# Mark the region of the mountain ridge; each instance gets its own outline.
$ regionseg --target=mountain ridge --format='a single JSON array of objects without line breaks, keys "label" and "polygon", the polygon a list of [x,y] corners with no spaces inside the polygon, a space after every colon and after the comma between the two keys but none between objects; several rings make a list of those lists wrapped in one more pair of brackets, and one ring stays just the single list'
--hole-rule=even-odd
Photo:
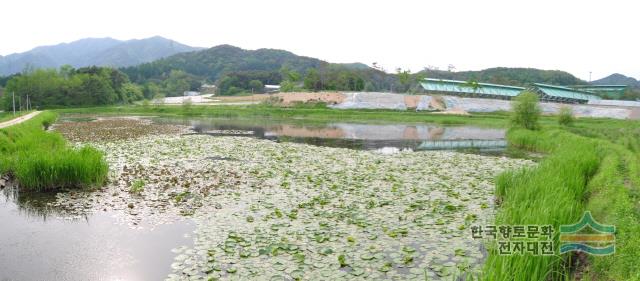
[{"label": "mountain ridge", "polygon": [[591,84],[596,85],[625,85],[636,88],[640,88],[640,80],[638,80],[632,77],[626,76],[622,74],[618,73],[615,73],[600,79],[591,82]]},{"label": "mountain ridge", "polygon": [[202,48],[188,46],[175,41],[158,36],[141,39],[119,40],[110,37],[98,38],[85,38],[70,42],[51,45],[39,46],[25,52],[12,54],[5,56],[0,56],[0,75],[9,75],[20,72],[29,67],[38,68],[57,68],[63,65],[70,65],[74,67],[81,67],[94,65],[103,66],[121,67],[135,65],[155,60],[183,52],[198,50]]}]

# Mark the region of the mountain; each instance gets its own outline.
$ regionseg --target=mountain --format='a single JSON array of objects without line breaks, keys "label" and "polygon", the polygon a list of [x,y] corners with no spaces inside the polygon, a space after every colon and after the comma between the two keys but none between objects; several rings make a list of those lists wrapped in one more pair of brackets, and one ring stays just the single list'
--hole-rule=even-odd
[{"label": "mountain", "polygon": [[517,68],[497,67],[476,71],[464,71],[456,72],[436,70],[425,70],[420,72],[428,78],[460,80],[464,81],[473,80],[480,82],[518,86],[526,86],[532,83],[542,83],[556,85],[582,85],[588,83],[567,72],[556,70],[544,70],[532,68]]},{"label": "mountain", "polygon": [[220,45],[211,48],[194,52],[182,53],[148,63],[121,69],[134,81],[143,81],[149,79],[161,79],[169,74],[173,70],[181,70],[190,74],[214,81],[226,73],[236,72],[259,71],[277,72],[283,67],[303,73],[309,68],[318,68],[329,63],[318,59],[296,55],[288,51],[273,49],[246,50],[230,45]]},{"label": "mountain", "polygon": [[640,88],[640,81],[635,79],[636,78],[629,77],[618,73],[614,73],[604,78],[590,82],[595,85],[626,85],[637,88]]},{"label": "mountain", "polygon": [[76,67],[91,66],[91,65],[121,67],[135,65],[152,61],[179,53],[199,50],[199,48],[192,47],[164,38],[157,36],[145,39],[122,41],[111,38],[87,38],[68,43],[63,43],[58,45],[37,47],[27,52],[8,55],[0,58],[0,75],[4,76],[23,71],[26,67],[41,68],[56,68],[66,64]]}]

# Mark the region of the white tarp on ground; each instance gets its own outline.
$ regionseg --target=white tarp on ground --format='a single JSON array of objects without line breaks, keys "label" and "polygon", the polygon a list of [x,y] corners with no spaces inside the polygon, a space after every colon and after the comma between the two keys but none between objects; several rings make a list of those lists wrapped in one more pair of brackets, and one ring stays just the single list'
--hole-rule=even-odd
[{"label": "white tarp on ground", "polygon": [[506,100],[487,99],[473,98],[463,98],[451,96],[443,96],[443,98],[447,111],[454,111],[477,112],[485,112],[508,111],[511,109],[511,105],[510,101]]},{"label": "white tarp on ground", "polygon": [[362,92],[364,93],[344,93],[346,99],[341,103],[329,107],[341,109],[382,109],[405,110],[407,109],[404,99],[404,95],[400,94],[378,93]]},{"label": "white tarp on ground", "polygon": [[587,103],[590,105],[602,105],[615,106],[636,107],[640,107],[640,102],[638,101],[632,101],[612,100],[591,100]]},{"label": "white tarp on ground", "polygon": [[[343,102],[329,107],[341,109],[382,109],[405,110],[416,107],[416,110],[434,110],[433,105],[434,98],[427,95],[420,96],[417,106],[407,104],[409,100],[415,100],[415,96],[408,95],[407,99],[403,94],[376,93],[344,93],[345,98]],[[511,101],[504,100],[473,98],[465,98],[453,96],[441,96],[446,109],[444,111],[480,113],[485,112],[511,111]],[[543,113],[550,114],[556,113],[564,106],[568,106],[572,108],[575,115],[581,117],[601,117],[619,119],[627,119],[633,117],[631,109],[622,107],[607,106],[585,105],[562,104],[556,103],[540,103]]]},{"label": "white tarp on ground", "polygon": [[432,98],[433,97],[425,95],[420,97],[420,100],[417,105],[416,110],[421,111],[432,111],[437,110],[431,106]]},{"label": "white tarp on ground", "polygon": [[213,94],[204,94],[206,95],[191,96],[187,96],[167,97],[163,98],[163,103],[166,104],[181,104],[186,101],[184,100],[190,100],[192,104],[193,102],[194,104],[201,103],[207,103],[216,101],[209,98],[213,96]]}]

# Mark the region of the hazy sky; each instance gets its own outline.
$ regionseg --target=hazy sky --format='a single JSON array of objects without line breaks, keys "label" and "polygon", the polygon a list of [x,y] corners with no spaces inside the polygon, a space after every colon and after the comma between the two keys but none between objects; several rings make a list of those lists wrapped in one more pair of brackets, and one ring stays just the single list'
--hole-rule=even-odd
[{"label": "hazy sky", "polygon": [[590,70],[594,80],[616,72],[640,78],[640,2],[611,0],[606,1],[536,0],[401,1],[344,0],[302,1],[229,0],[217,1],[182,0],[178,1],[152,0],[55,0],[4,0],[0,3],[1,17],[0,55],[26,51],[36,46],[68,42],[87,37],[112,37],[118,39],[142,38],[159,35],[193,46],[209,47],[221,44],[232,44],[246,49],[269,48],[285,49],[300,55],[315,57],[332,62],[377,62],[389,70],[401,67],[417,71],[429,65],[444,69],[451,63],[458,70],[476,70],[495,66],[528,67],[565,70],[587,81]]}]

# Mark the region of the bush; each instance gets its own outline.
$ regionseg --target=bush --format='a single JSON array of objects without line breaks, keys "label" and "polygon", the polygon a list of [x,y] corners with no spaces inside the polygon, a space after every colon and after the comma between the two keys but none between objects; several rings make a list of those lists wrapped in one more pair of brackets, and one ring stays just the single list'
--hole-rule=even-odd
[{"label": "bush", "polygon": [[558,122],[559,124],[564,126],[568,126],[572,125],[574,121],[573,112],[571,108],[567,106],[564,106],[560,109],[558,117]]},{"label": "bush", "polygon": [[533,92],[525,91],[516,97],[512,103],[513,113],[511,121],[514,127],[521,127],[530,130],[536,130],[539,128],[538,121],[540,117],[541,111],[539,104],[539,100],[537,95]]}]

